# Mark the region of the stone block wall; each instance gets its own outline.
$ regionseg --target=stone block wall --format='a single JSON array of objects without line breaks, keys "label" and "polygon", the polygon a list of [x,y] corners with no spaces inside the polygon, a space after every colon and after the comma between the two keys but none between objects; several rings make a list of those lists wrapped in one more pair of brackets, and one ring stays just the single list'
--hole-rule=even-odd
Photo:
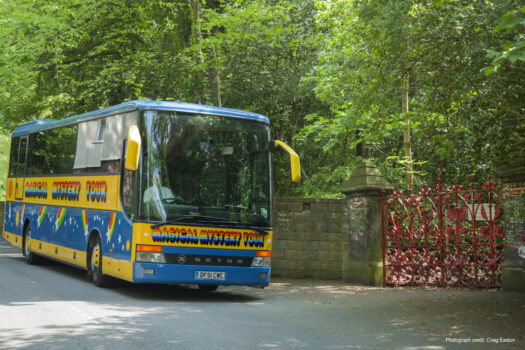
[{"label": "stone block wall", "polygon": [[342,199],[279,198],[275,198],[274,207],[274,232],[272,258],[272,275],[282,277],[328,279],[341,279],[343,275],[342,263],[343,259],[343,242],[344,232],[348,232],[348,224],[346,218],[346,200]]},{"label": "stone block wall", "polygon": [[379,197],[365,194],[341,199],[283,198],[275,198],[274,207],[274,229],[272,259],[272,276],[294,278],[337,279],[349,282],[368,285],[378,285],[382,283],[382,263],[380,215]]}]

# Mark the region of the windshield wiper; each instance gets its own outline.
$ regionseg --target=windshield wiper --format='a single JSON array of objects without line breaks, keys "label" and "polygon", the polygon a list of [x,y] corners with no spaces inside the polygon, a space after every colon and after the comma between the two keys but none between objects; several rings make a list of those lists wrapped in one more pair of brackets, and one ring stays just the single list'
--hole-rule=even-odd
[{"label": "windshield wiper", "polygon": [[240,228],[249,229],[257,232],[264,235],[268,235],[269,233],[265,230],[263,228],[259,227],[246,223],[239,222],[233,221],[228,221],[224,222],[216,223],[224,227],[229,227]]},{"label": "windshield wiper", "polygon": [[216,217],[209,216],[193,215],[182,215],[172,219],[168,220],[164,222],[151,226],[153,228],[161,227],[161,226],[178,223],[184,222],[187,223],[218,222],[216,221],[223,222],[227,222],[228,220]]},{"label": "windshield wiper", "polygon": [[196,224],[194,223],[204,224],[207,226],[228,227],[250,229],[255,231],[264,235],[268,235],[268,232],[261,228],[245,223],[234,221],[230,221],[226,219],[215,217],[210,216],[190,215],[182,215],[176,218],[160,223],[151,226],[151,228],[157,228],[165,225],[176,224]]}]

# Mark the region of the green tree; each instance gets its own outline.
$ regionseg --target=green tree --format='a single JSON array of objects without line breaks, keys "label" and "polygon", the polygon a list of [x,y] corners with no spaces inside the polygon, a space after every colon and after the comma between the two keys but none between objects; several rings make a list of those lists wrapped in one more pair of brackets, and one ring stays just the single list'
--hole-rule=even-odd
[{"label": "green tree", "polygon": [[[482,176],[509,162],[524,159],[525,112],[524,108],[523,7],[517,0],[488,1],[428,0],[264,0],[190,0],[127,1],[123,0],[67,0],[56,3],[42,0],[2,0],[0,4],[0,114],[0,126],[7,130],[24,121],[40,118],[59,118],[138,98],[172,100],[219,105],[253,111],[270,116],[274,137],[292,144],[302,157],[304,185],[297,187],[289,186],[287,158],[276,154],[276,191],[278,195],[334,196],[362,157],[373,159],[385,175],[394,183],[407,182],[404,173],[412,155],[415,181],[434,181],[436,168],[440,168],[443,180],[450,182],[455,177],[464,182],[472,172]],[[403,131],[406,139],[410,136],[410,152],[403,149]]]},{"label": "green tree", "polygon": [[[270,117],[275,137],[290,142],[294,134],[304,126],[304,115],[320,109],[313,91],[313,82],[301,79],[310,73],[317,60],[316,27],[314,21],[316,11],[312,0],[282,1],[199,1],[167,0],[139,2],[135,1],[69,0],[56,3],[40,0],[5,0],[0,3],[1,25],[5,35],[1,42],[0,67],[0,115],[4,116],[0,123],[5,129],[12,129],[20,122],[40,118],[59,118],[138,98],[172,100],[220,105],[262,113]],[[277,166],[277,183],[288,183],[287,165],[282,171]],[[289,186],[276,186],[288,190]]]},{"label": "green tree", "polygon": [[[358,144],[366,143],[366,156],[376,160],[381,170],[395,183],[403,182],[404,154],[402,150],[402,135],[409,118],[417,181],[425,180],[434,181],[436,168],[440,168],[442,179],[450,182],[455,177],[464,182],[472,172],[481,175],[495,172],[498,166],[509,154],[507,149],[512,142],[505,125],[523,113],[523,85],[517,77],[523,76],[523,65],[506,66],[508,70],[495,77],[487,77],[484,71],[490,61],[486,55],[487,48],[497,46],[503,38],[493,31],[499,18],[516,5],[516,1],[480,1],[472,2],[448,1],[434,4],[425,1],[407,0],[400,1],[372,0],[354,2],[333,0],[318,2],[320,26],[329,33],[320,59],[321,63],[315,76],[317,96],[330,106],[331,114],[310,117],[309,125],[302,130],[299,139],[321,143],[326,153],[338,153],[339,149],[351,149],[346,154],[352,154]],[[351,169],[357,159],[342,155],[338,163]],[[408,91],[410,113],[402,113],[402,100]],[[407,76],[410,82],[407,92],[403,88]],[[340,169],[333,164],[331,168],[336,173]]]}]

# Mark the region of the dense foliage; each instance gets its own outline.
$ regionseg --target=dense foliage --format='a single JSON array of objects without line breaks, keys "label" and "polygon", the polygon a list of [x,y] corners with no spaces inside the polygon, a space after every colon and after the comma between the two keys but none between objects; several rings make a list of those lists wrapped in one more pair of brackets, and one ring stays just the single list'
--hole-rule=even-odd
[{"label": "dense foliage", "polygon": [[[278,195],[327,196],[339,195],[339,189],[362,157],[372,159],[393,183],[404,183],[405,163],[413,161],[415,180],[433,182],[438,167],[445,182],[455,177],[464,182],[472,172],[481,177],[494,173],[505,164],[525,159],[525,94],[523,80],[525,73],[525,7],[517,0],[360,0],[265,0],[170,0],[146,1],[66,0],[58,2],[39,0],[2,0],[0,7],[0,125],[7,132],[20,122],[40,118],[60,118],[133,99],[159,99],[219,105],[253,111],[270,116],[274,137],[290,143],[302,157],[303,184],[290,187],[286,156],[276,156],[276,191]],[[411,130],[411,158],[407,158],[403,148],[403,130]]]}]

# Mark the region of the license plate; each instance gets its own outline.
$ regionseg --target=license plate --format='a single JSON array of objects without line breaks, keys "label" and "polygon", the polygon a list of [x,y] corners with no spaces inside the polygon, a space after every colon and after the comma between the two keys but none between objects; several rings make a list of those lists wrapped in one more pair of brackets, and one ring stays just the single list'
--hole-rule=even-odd
[{"label": "license plate", "polygon": [[203,271],[196,271],[195,276],[196,279],[203,280],[225,280],[225,272],[221,272]]}]

